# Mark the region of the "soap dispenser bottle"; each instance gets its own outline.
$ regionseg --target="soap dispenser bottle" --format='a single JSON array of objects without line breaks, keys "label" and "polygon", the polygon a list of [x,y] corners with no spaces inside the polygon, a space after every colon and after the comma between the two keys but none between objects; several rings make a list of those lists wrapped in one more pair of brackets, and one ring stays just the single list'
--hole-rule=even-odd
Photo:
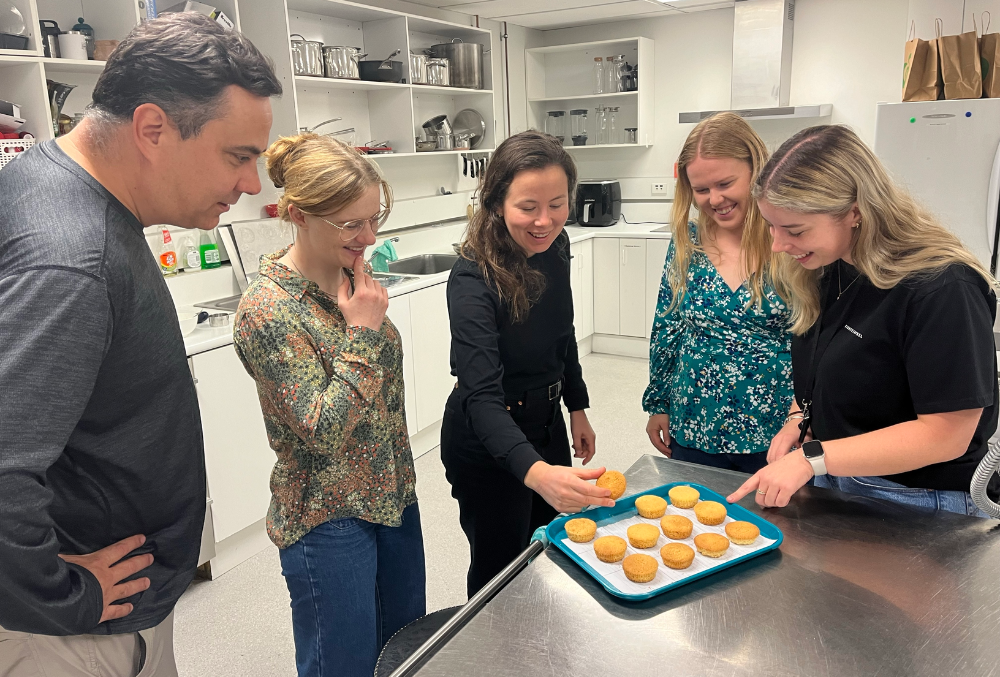
[{"label": "soap dispenser bottle", "polygon": [[210,269],[219,267],[221,264],[221,259],[218,247],[213,238],[210,231],[202,231],[199,248],[201,257],[201,265],[202,269]]}]

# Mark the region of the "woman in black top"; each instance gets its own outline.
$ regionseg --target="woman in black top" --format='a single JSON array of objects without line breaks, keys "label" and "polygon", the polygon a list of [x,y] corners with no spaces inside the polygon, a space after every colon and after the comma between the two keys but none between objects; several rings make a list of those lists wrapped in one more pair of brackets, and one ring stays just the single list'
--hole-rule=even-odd
[{"label": "woman in black top", "polygon": [[[872,152],[847,127],[823,126],[803,130],[783,144],[762,171],[754,190],[761,212],[770,224],[774,250],[785,253],[775,277],[776,287],[792,308],[794,402],[785,427],[773,438],[768,464],[729,498],[734,501],[754,490],[760,506],[785,506],[794,493],[815,476],[815,485],[922,507],[983,516],[968,495],[972,476],[997,426],[997,366],[992,327],[996,312],[995,280],[959,240],[894,184]],[[987,493],[994,498],[1000,487],[995,473]]]},{"label": "woman in black top", "polygon": [[470,598],[525,548],[534,529],[549,522],[560,512],[575,512],[588,505],[613,505],[609,492],[584,481],[598,478],[605,469],[573,469],[560,399],[568,408],[575,456],[587,464],[595,453],[595,435],[584,413],[590,403],[578,358],[573,321],[568,235],[563,231],[576,182],[576,166],[556,138],[533,131],[510,136],[496,149],[480,186],[481,207],[470,222],[460,259],[451,271],[447,292],[452,339],[451,364],[458,383],[447,404],[442,425],[441,453],[448,480],[459,503],[461,525],[470,542],[471,562],[467,583]]}]

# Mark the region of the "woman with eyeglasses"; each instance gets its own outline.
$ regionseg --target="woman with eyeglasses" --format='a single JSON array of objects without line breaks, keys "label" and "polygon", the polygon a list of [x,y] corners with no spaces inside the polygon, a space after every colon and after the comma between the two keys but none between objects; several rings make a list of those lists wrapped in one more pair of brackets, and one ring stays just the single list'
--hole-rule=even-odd
[{"label": "woman with eyeglasses", "polygon": [[405,420],[401,337],[386,315],[388,292],[365,271],[365,251],[388,216],[392,192],[373,163],[351,148],[323,135],[305,134],[277,140],[266,153],[268,173],[276,186],[285,188],[278,205],[280,217],[296,227],[295,244],[260,260],[259,274],[241,299],[234,332],[236,350],[246,369],[256,382],[270,443],[278,457],[270,482],[272,494],[266,529],[279,550],[283,574],[290,593],[297,669],[300,677],[330,674],[371,677],[381,648],[397,630],[425,614],[425,566],[413,462]]}]

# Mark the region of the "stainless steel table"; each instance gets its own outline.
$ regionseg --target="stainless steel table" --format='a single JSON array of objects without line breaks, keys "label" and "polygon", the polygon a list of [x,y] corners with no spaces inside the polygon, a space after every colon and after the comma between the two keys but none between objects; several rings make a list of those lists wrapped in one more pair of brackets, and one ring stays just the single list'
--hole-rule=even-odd
[{"label": "stainless steel table", "polygon": [[[1000,529],[997,522],[944,513],[930,513],[827,490],[804,488],[784,510],[760,510],[749,496],[741,503],[780,527],[786,536],[781,549],[642,603],[628,603],[613,597],[552,545],[539,555],[417,672],[420,677],[510,675],[695,676],[788,675],[886,676],[893,675],[1000,675]],[[724,495],[737,488],[747,476],[645,455],[626,472],[629,494],[674,481],[698,482]]]}]

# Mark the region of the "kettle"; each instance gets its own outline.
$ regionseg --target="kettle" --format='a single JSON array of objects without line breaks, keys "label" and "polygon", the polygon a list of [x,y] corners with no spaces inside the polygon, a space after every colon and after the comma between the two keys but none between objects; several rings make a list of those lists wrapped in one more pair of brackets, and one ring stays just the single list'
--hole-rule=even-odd
[{"label": "kettle", "polygon": [[87,59],[93,60],[96,45],[94,29],[88,24],[84,22],[84,18],[80,17],[77,24],[73,26],[71,30],[80,32],[85,36],[86,40]]},{"label": "kettle", "polygon": [[39,20],[40,29],[44,51],[44,56],[51,58],[60,58],[60,52],[58,42],[58,35],[62,32],[59,27],[57,22],[53,20]]}]

